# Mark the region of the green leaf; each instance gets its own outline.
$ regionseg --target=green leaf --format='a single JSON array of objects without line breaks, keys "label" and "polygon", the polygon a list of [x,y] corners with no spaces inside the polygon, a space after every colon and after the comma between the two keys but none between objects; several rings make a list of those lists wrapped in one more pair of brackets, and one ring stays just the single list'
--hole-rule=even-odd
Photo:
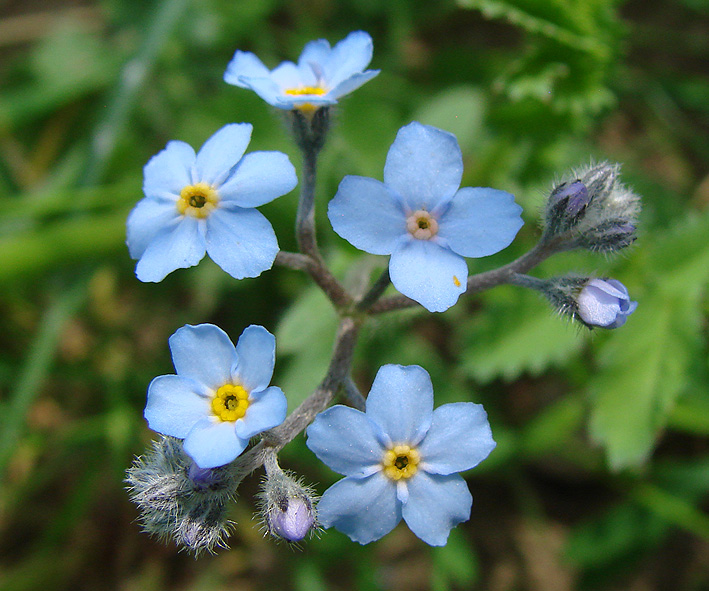
[{"label": "green leaf", "polygon": [[590,428],[593,439],[605,447],[609,463],[615,469],[635,467],[643,463],[652,451],[657,433],[663,428],[678,396],[687,388],[693,360],[704,350],[701,339],[701,299],[709,274],[709,245],[705,242],[709,229],[709,215],[684,221],[654,243],[648,257],[644,252],[637,256],[645,257],[644,263],[657,274],[656,282],[647,295],[639,297],[640,305],[626,325],[612,334],[599,353],[598,371],[589,383],[592,405]]},{"label": "green leaf", "polygon": [[500,377],[511,380],[526,372],[537,376],[551,366],[561,365],[580,350],[585,341],[575,328],[553,313],[546,302],[537,293],[515,289],[495,290],[494,296],[487,298],[489,303],[480,323],[465,332],[468,342],[463,348],[461,368],[470,376],[482,382],[487,382]]},{"label": "green leaf", "polygon": [[433,547],[431,551],[433,561],[431,573],[431,590],[436,591],[443,591],[450,589],[452,584],[462,588],[472,588],[479,577],[480,569],[477,556],[461,530],[452,529],[446,545],[441,547]]}]

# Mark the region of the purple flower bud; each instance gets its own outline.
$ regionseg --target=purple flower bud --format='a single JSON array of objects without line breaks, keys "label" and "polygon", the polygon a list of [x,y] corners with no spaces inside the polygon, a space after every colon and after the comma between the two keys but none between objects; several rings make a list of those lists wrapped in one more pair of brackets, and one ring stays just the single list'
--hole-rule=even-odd
[{"label": "purple flower bud", "polygon": [[579,215],[586,207],[590,201],[589,193],[585,185],[579,179],[569,184],[565,183],[556,188],[550,197],[551,202],[555,205],[565,200],[565,213],[569,216],[575,217]]},{"label": "purple flower bud", "polygon": [[589,280],[577,296],[578,316],[588,327],[601,327],[610,329],[622,326],[630,314],[634,312],[638,303],[630,300],[626,287],[619,281],[612,279],[607,280],[594,278]]},{"label": "purple flower bud", "polygon": [[279,507],[280,510],[272,512],[269,517],[271,532],[291,542],[297,542],[303,539],[314,525],[315,519],[311,503],[306,498],[291,498],[285,501],[286,508]]},{"label": "purple flower bud", "polygon": [[220,479],[218,477],[215,473],[215,470],[201,468],[192,460],[188,470],[188,477],[193,484],[198,488],[208,488]]}]

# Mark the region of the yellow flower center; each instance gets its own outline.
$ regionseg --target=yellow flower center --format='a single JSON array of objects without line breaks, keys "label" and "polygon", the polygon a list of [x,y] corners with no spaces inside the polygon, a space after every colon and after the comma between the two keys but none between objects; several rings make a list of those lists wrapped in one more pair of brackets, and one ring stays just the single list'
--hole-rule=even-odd
[{"label": "yellow flower center", "polygon": [[[283,92],[288,95],[294,96],[313,95],[321,96],[327,93],[327,89],[320,86],[305,86],[296,88],[286,89]],[[319,108],[319,106],[309,103],[304,103],[294,107],[307,114],[311,114]]]},{"label": "yellow flower center", "polygon": [[181,191],[180,196],[177,202],[177,209],[181,215],[190,215],[202,219],[207,217],[215,208],[220,200],[217,191],[209,184],[202,182],[191,185],[187,185]]},{"label": "yellow flower center", "polygon": [[214,415],[222,421],[230,421],[232,422],[244,417],[249,406],[248,393],[242,386],[233,384],[227,384],[220,387],[217,391],[211,405]]},{"label": "yellow flower center", "polygon": [[383,472],[390,479],[396,481],[411,478],[418,470],[418,465],[420,461],[420,455],[418,451],[408,445],[395,445],[385,452],[382,461]]},{"label": "yellow flower center", "polygon": [[437,220],[428,212],[424,210],[417,210],[410,215],[406,220],[408,232],[415,238],[422,240],[428,240],[437,234],[439,226]]}]

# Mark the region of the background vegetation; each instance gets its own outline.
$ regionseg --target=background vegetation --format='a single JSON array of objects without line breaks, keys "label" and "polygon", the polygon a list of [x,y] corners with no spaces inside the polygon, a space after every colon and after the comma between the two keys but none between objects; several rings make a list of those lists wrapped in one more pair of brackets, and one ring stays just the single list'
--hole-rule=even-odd
[{"label": "background vegetation", "polygon": [[[202,589],[369,590],[477,589],[490,591],[645,590],[697,591],[709,589],[709,444],[706,287],[709,274],[709,80],[709,5],[702,0],[307,0],[280,2],[273,0],[85,0],[0,0],[0,484],[0,588],[7,590],[198,590]],[[278,149],[300,162],[277,115],[254,94],[222,83],[223,71],[236,48],[254,51],[270,66],[297,57],[306,41],[325,37],[334,43],[356,28],[372,33],[379,76],[342,102],[322,163],[318,193],[320,215],[345,173],[381,178],[385,155],[399,127],[414,119],[455,132],[465,153],[465,186],[491,186],[513,192],[525,210],[525,226],[512,247],[488,259],[470,261],[473,272],[505,263],[532,246],[538,234],[537,214],[553,179],[572,166],[603,159],[623,162],[624,179],[645,199],[640,238],[625,256],[610,259],[575,253],[553,257],[534,273],[595,272],[621,279],[641,305],[625,327],[612,333],[580,331],[552,314],[540,297],[509,286],[465,299],[443,315],[402,312],[371,322],[357,350],[356,379],[365,392],[382,363],[422,364],[432,374],[438,404],[464,399],[485,404],[499,448],[468,478],[475,500],[471,521],[453,531],[448,546],[431,550],[401,526],[380,542],[362,548],[333,531],[295,551],[262,538],[252,515],[260,474],[244,482],[234,516],[239,525],[230,550],[196,560],[141,535],[122,483],[125,469],[152,437],[141,416],[151,378],[172,371],[166,338],[184,323],[214,322],[235,337],[250,323],[260,323],[277,333],[279,354],[275,379],[295,406],[318,383],[329,357],[335,323],[325,299],[297,272],[281,269],[238,283],[206,260],[196,268],[175,272],[159,285],[138,283],[124,243],[126,213],[141,197],[142,165],[172,138],[199,145],[226,122],[253,122],[252,149]],[[383,263],[349,248],[321,217],[321,242],[335,270],[354,283]],[[336,478],[303,445],[302,437],[285,450],[282,463],[324,488]],[[282,248],[293,250],[294,193],[262,208],[275,226]]]}]

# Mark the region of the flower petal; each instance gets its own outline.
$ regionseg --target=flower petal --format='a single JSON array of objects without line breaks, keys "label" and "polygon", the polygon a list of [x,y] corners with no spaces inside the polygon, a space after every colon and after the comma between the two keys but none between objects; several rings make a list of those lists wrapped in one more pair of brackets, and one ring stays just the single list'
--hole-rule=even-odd
[{"label": "flower petal", "polygon": [[459,297],[467,288],[468,269],[464,258],[448,249],[432,241],[412,239],[400,243],[397,249],[392,253],[389,268],[392,283],[401,293],[413,299],[432,312],[443,312],[456,303]]},{"label": "flower petal", "polygon": [[463,170],[462,154],[454,135],[439,129],[414,122],[398,130],[398,134],[388,153],[384,170],[384,183],[402,196],[407,207],[412,211],[423,209],[428,211],[452,198],[460,184]]},{"label": "flower petal", "polygon": [[280,87],[280,86],[269,77],[267,78],[243,78],[243,86],[252,90],[266,102],[274,107],[285,108],[279,101],[284,96]]},{"label": "flower petal", "polygon": [[514,200],[514,196],[504,191],[488,188],[463,188],[456,193],[448,209],[441,216],[439,222],[439,237],[445,240],[451,249],[456,253],[466,257],[481,257],[493,254],[507,247],[512,241],[523,224],[520,214],[522,209]]},{"label": "flower petal", "polygon": [[331,54],[331,50],[329,42],[323,38],[319,40],[311,41],[306,44],[298,60],[298,67],[303,68],[307,67],[316,72],[321,69]]},{"label": "flower petal", "polygon": [[306,445],[324,463],[334,471],[347,476],[361,477],[371,474],[381,461],[384,451],[375,431],[375,425],[361,411],[341,405],[336,405],[319,414],[306,431],[307,436]]},{"label": "flower petal", "polygon": [[337,99],[355,90],[379,74],[381,70],[367,70],[367,71],[353,75],[339,83],[327,93],[327,97],[330,98]]},{"label": "flower petal", "polygon": [[231,382],[231,367],[236,361],[236,352],[233,344],[226,333],[218,327],[212,324],[201,324],[196,326],[186,325],[180,328],[168,339],[173,362],[178,375],[191,379],[214,391],[220,387]]},{"label": "flower petal", "polygon": [[185,451],[195,462],[202,469],[214,468],[228,464],[241,454],[248,444],[248,440],[240,439],[236,434],[233,422],[223,422],[210,418],[205,418],[196,424],[185,438],[183,446]]},{"label": "flower petal", "polygon": [[408,481],[409,497],[402,509],[403,518],[413,533],[429,545],[436,546],[441,546],[446,544],[450,530],[458,524],[469,519],[472,505],[472,496],[464,479],[457,474],[445,475],[433,475],[420,471]]},{"label": "flower petal", "polygon": [[296,89],[315,86],[318,82],[315,74],[311,67],[307,65],[300,66],[288,61],[284,61],[271,72],[270,77],[280,89],[282,94],[285,90],[292,89]]},{"label": "flower petal", "polygon": [[190,216],[185,216],[178,219],[173,225],[167,226],[154,237],[147,246],[136,266],[136,275],[142,282],[159,282],[169,273],[179,268],[186,268],[196,265],[204,256],[206,249],[204,234],[205,226],[202,221]]},{"label": "flower petal", "polygon": [[232,175],[219,189],[220,198],[243,208],[253,208],[269,202],[289,192],[297,185],[298,179],[294,168],[287,155],[279,152],[253,152],[243,157],[234,170]]},{"label": "flower petal", "polygon": [[232,59],[227,66],[224,76],[224,81],[230,84],[243,88],[250,88],[250,86],[241,79],[244,78],[269,78],[270,72],[268,69],[256,55],[250,52],[236,51]]},{"label": "flower petal", "polygon": [[279,249],[276,237],[270,222],[256,209],[243,209],[224,205],[211,213],[207,221],[206,248],[209,255],[215,263],[235,278],[256,277],[272,266]]},{"label": "flower petal", "polygon": [[325,528],[334,527],[360,544],[366,544],[381,538],[392,530],[401,521],[401,505],[396,498],[396,488],[389,479],[378,473],[366,478],[344,478],[326,490],[319,501],[317,508],[319,521]]},{"label": "flower petal", "polygon": [[422,367],[415,365],[405,366],[391,364],[380,367],[366,401],[366,416],[378,425],[390,440],[390,443],[397,443],[415,445],[421,440],[430,427],[433,409],[433,388],[429,374]]},{"label": "flower petal", "polygon": [[181,217],[178,211],[174,200],[143,198],[130,213],[127,220],[127,243],[131,258],[138,259],[142,256],[150,242],[165,228],[176,225]]},{"label": "flower petal", "polygon": [[181,141],[169,141],[164,149],[150,159],[144,168],[144,175],[143,190],[146,196],[157,198],[180,194],[182,188],[192,183],[191,170],[195,160],[195,152],[189,144]]},{"label": "flower petal", "polygon": [[194,425],[199,421],[207,417],[210,411],[210,400],[200,393],[201,389],[199,385],[189,378],[176,375],[164,375],[154,378],[148,387],[147,403],[144,411],[144,415],[151,429],[161,434],[179,438],[185,438]]},{"label": "flower petal", "polygon": [[244,154],[249,144],[253,127],[247,123],[237,123],[225,125],[208,139],[197,154],[195,164],[195,182],[205,182],[218,189],[223,182],[229,177],[232,171]]},{"label": "flower petal", "polygon": [[244,387],[248,392],[265,390],[268,386],[273,374],[275,362],[275,337],[262,326],[252,325],[244,330],[238,340],[236,347],[236,362],[231,372],[233,379]]},{"label": "flower petal", "polygon": [[239,438],[247,440],[259,433],[280,425],[285,419],[287,411],[287,400],[281,389],[275,386],[271,386],[262,391],[255,394],[247,410],[244,418],[237,420],[235,425],[236,433]]},{"label": "flower petal", "polygon": [[346,176],[342,181],[335,196],[330,202],[328,208],[328,216],[335,232],[348,241],[357,248],[373,254],[391,254],[395,248],[398,240],[406,234],[406,221],[401,204],[397,195],[381,182],[371,178],[356,176]]},{"label": "flower petal", "polygon": [[425,472],[445,475],[473,468],[488,456],[495,446],[486,412],[481,405],[469,402],[462,402],[442,405],[434,411],[431,427],[418,448]]},{"label": "flower petal", "polygon": [[331,89],[355,75],[362,72],[371,62],[373,51],[373,43],[370,35],[363,31],[354,31],[334,46],[327,60],[323,62],[324,70],[323,75]]}]

